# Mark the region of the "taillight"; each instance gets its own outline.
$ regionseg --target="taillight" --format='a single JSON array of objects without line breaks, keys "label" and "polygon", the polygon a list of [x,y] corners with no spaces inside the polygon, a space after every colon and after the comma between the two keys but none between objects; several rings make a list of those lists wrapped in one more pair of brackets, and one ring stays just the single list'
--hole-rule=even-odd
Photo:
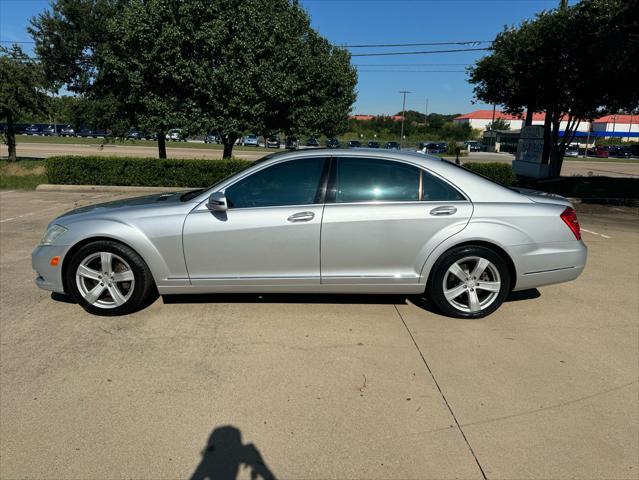
[{"label": "taillight", "polygon": [[578,241],[581,239],[580,226],[577,217],[576,212],[573,208],[569,207],[564,210],[560,216],[562,220],[563,220],[573,233]]}]

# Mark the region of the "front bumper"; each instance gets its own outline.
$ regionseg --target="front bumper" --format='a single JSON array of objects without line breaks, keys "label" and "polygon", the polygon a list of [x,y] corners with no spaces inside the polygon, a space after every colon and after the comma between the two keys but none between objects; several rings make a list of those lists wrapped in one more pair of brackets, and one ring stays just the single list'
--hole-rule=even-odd
[{"label": "front bumper", "polygon": [[42,289],[59,293],[65,293],[62,278],[62,260],[54,267],[49,264],[52,257],[59,256],[64,260],[64,255],[69,247],[56,245],[39,245],[32,253],[32,266],[37,275],[35,282],[38,287]]}]

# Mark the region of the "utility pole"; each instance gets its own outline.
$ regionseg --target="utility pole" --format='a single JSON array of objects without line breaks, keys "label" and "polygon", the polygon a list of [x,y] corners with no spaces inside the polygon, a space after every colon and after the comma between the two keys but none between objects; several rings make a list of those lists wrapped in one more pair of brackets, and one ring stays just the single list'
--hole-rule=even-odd
[{"label": "utility pole", "polygon": [[404,129],[405,111],[406,95],[412,92],[408,91],[400,91],[399,93],[403,94],[403,98],[402,117],[401,123],[400,144],[400,150],[402,149],[403,143]]},{"label": "utility pole", "polygon": [[568,0],[560,0],[560,9],[563,10],[567,9],[568,7]]},{"label": "utility pole", "polygon": [[425,118],[425,122],[424,122],[427,127],[428,122],[428,118],[429,104],[429,100],[430,99],[426,98],[426,103]]}]

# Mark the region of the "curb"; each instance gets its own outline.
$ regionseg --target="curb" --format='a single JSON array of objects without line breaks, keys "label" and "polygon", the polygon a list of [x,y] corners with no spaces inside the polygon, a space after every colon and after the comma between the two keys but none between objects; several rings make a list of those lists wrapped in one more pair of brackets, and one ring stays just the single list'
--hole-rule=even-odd
[{"label": "curb", "polygon": [[157,193],[194,190],[197,188],[181,187],[159,187],[137,186],[92,185],[69,185],[47,184],[41,184],[36,187],[35,191],[54,192],[112,192],[135,193]]}]

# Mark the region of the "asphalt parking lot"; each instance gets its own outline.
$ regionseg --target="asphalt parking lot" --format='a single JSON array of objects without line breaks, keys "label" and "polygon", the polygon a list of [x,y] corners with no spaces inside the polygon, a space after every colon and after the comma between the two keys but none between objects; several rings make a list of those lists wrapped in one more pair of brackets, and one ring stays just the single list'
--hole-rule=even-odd
[{"label": "asphalt parking lot", "polygon": [[494,315],[479,321],[454,320],[436,315],[421,299],[378,296],[213,296],[159,299],[147,309],[125,318],[90,317],[80,307],[35,288],[29,256],[51,218],[75,206],[114,199],[118,194],[0,191],[0,478],[187,478],[195,472],[217,478],[250,478],[251,471],[280,478],[518,478],[637,478],[639,474],[639,220],[637,208],[578,205],[578,210],[589,253],[589,265],[577,281],[512,296]]}]

